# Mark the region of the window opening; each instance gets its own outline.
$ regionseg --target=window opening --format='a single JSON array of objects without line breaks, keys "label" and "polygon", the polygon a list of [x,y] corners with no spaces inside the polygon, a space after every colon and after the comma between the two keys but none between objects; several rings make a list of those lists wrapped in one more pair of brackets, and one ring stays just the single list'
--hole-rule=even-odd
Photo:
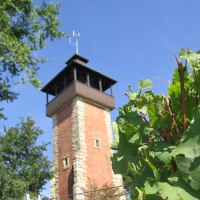
[{"label": "window opening", "polygon": [[101,143],[100,139],[95,138],[95,146],[96,148],[100,148],[101,147]]},{"label": "window opening", "polygon": [[64,170],[68,168],[69,168],[70,164],[69,161],[69,156],[65,156],[67,157],[64,157],[62,161],[63,167]]}]

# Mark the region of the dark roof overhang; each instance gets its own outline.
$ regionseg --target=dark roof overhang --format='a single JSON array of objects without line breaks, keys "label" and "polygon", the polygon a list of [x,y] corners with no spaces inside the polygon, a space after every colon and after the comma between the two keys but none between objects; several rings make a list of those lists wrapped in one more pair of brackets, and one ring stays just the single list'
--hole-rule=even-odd
[{"label": "dark roof overhang", "polygon": [[59,83],[63,78],[64,76],[68,77],[73,75],[73,69],[75,68],[78,70],[76,71],[81,71],[88,74],[94,79],[94,78],[98,79],[102,81],[102,90],[105,91],[117,82],[117,81],[97,71],[92,69],[88,66],[86,64],[89,60],[80,56],[76,54],[73,56],[66,62],[67,66],[62,70],[52,79],[41,89],[41,91],[52,95],[55,95],[52,89],[52,87]]}]

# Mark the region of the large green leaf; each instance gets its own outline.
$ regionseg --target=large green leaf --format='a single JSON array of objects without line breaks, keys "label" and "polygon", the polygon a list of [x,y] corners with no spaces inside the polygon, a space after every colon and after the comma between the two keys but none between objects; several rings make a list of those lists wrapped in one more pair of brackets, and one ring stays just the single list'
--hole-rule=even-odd
[{"label": "large green leaf", "polygon": [[134,157],[130,154],[127,151],[126,154],[118,152],[116,153],[114,153],[111,158],[113,166],[113,169],[116,174],[122,174],[126,173],[128,167],[130,163],[137,163],[138,161],[138,157]]},{"label": "large green leaf", "polygon": [[180,155],[175,158],[175,159],[177,166],[179,169],[181,173],[184,180],[196,191],[200,191],[200,156],[193,158],[195,157],[191,157],[181,156]]},{"label": "large green leaf", "polygon": [[140,90],[149,89],[147,88],[152,88],[152,81],[149,79],[143,79],[145,80],[140,80],[138,87]]},{"label": "large green leaf", "polygon": [[[178,122],[182,120],[182,107],[181,96],[180,81],[176,81],[178,82],[173,82],[170,86],[169,85],[168,92],[170,96],[171,101],[170,102],[172,112],[174,113],[174,117],[175,117],[177,122]],[[177,73],[175,70],[175,74]],[[176,79],[175,77],[174,79]]]},{"label": "large green leaf", "polygon": [[180,143],[172,152],[172,156],[174,156],[178,168],[184,180],[196,191],[200,191],[200,114],[198,111],[194,118],[194,122],[190,127],[188,131],[187,135]]},{"label": "large green leaf", "polygon": [[191,68],[196,70],[200,69],[199,67],[200,65],[200,55],[199,51],[194,52],[189,49],[186,51],[183,47],[179,52],[179,54],[181,58],[186,60],[188,64]]},{"label": "large green leaf", "polygon": [[199,70],[194,73],[196,74],[193,74],[193,78],[194,76],[193,81],[193,85],[192,85],[195,91],[199,94],[200,94],[200,70]]},{"label": "large green leaf", "polygon": [[164,95],[153,95],[153,99],[148,105],[148,110],[151,127],[152,125],[156,130],[161,129],[166,129],[169,125],[171,121],[171,117],[169,117],[169,114],[166,109],[166,101]]},{"label": "large green leaf", "polygon": [[159,142],[158,142],[154,145],[152,146],[151,150],[155,157],[162,162],[167,165],[171,163],[172,157],[171,152],[175,147],[176,146],[171,146],[162,141],[161,141]]},{"label": "large green leaf", "polygon": [[200,196],[200,192],[198,192],[194,191],[191,187],[188,187],[188,184],[184,181],[180,172],[178,170],[177,172],[173,174],[168,178],[169,182],[173,185],[181,188],[185,190],[185,192],[189,193],[191,195],[196,198],[198,198]]},{"label": "large green leaf", "polygon": [[155,165],[153,165],[151,161],[147,159],[145,160],[146,162],[149,166],[152,171],[152,172],[154,176],[155,180],[159,181],[161,175],[160,174],[160,170],[158,169],[157,168]]},{"label": "large green leaf", "polygon": [[116,121],[114,121],[113,123],[112,121],[112,126],[114,133],[114,138],[115,138],[112,142],[111,148],[114,150],[117,150],[118,149],[119,141],[119,131],[118,126]]},{"label": "large green leaf", "polygon": [[163,198],[161,199],[178,200],[198,200],[198,199],[188,193],[183,189],[180,187],[175,186],[168,184],[170,183],[164,182],[158,182],[153,184],[153,183],[154,182],[149,180],[145,182],[145,194],[149,195],[150,194],[156,194]]}]

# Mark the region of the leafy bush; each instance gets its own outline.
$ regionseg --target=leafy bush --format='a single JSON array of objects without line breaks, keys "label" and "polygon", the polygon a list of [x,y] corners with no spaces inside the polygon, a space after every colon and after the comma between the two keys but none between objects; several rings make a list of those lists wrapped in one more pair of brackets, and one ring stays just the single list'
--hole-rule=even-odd
[{"label": "leafy bush", "polygon": [[[141,80],[138,87],[140,91],[134,92],[130,85],[127,94],[129,102],[119,109],[119,115],[113,123],[113,127],[115,134],[115,140],[111,146],[116,152],[112,157],[113,168],[115,172],[123,175],[126,185],[131,193],[131,199],[150,199],[154,200],[158,199],[181,200],[197,200],[200,196],[200,51],[194,52],[190,50],[181,49],[179,54],[182,61],[176,58],[178,68],[175,69],[172,81],[168,89],[168,96],[161,94],[154,94],[151,89],[152,85],[151,80]],[[183,64],[183,59],[186,62]]]}]

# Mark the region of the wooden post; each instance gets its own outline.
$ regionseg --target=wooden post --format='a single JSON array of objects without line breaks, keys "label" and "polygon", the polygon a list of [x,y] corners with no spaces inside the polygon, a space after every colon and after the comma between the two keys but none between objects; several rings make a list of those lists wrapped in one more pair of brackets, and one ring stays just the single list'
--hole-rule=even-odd
[{"label": "wooden post", "polygon": [[49,100],[48,96],[49,97],[48,95],[50,94],[46,93],[46,104],[48,104]]},{"label": "wooden post", "polygon": [[77,72],[76,68],[73,69],[74,77],[74,81],[77,81]]},{"label": "wooden post", "polygon": [[87,86],[90,86],[90,77],[88,73],[87,76]]},{"label": "wooden post", "polygon": [[113,92],[112,87],[111,85],[110,88],[111,96],[113,96]]},{"label": "wooden post", "polygon": [[101,92],[103,91],[102,88],[102,82],[100,78],[99,81],[99,88]]}]

